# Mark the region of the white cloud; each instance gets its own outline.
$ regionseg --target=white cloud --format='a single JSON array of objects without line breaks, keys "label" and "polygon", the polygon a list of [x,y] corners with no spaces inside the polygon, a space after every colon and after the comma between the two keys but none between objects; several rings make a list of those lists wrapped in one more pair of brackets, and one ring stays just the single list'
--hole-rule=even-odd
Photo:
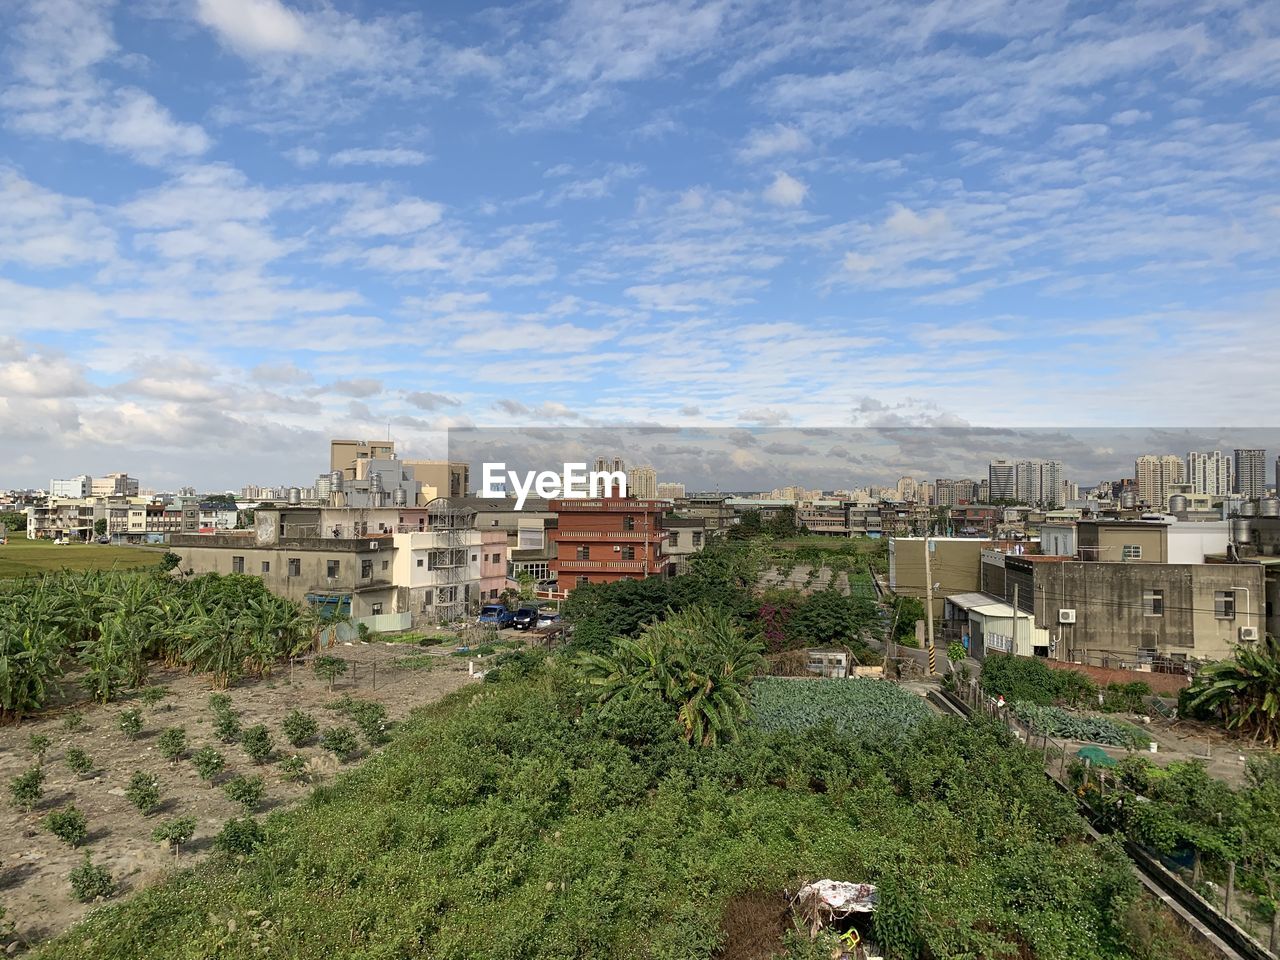
[{"label": "white cloud", "polygon": [[222,40],[240,52],[250,54],[299,52],[307,47],[308,39],[302,20],[295,12],[277,0],[197,0],[197,16],[201,23],[214,30]]},{"label": "white cloud", "polygon": [[781,124],[776,124],[771,127],[752,130],[739,151],[739,156],[746,161],[766,159],[781,155],[796,153],[809,150],[812,146],[812,142],[804,132],[794,127]]},{"label": "white cloud", "polygon": [[776,175],[773,181],[766,189],[763,194],[765,200],[777,206],[790,207],[800,206],[804,201],[808,193],[809,188],[805,183],[780,170]]},{"label": "white cloud", "polygon": [[417,150],[402,148],[348,148],[333,154],[329,157],[328,162],[331,166],[343,167],[361,165],[390,166],[418,166],[426,163],[430,159],[427,155]]}]

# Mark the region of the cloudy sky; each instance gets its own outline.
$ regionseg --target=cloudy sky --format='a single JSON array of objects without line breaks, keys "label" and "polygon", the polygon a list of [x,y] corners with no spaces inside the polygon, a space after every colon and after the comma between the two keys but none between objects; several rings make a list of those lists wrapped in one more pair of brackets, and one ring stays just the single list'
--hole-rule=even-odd
[{"label": "cloudy sky", "polygon": [[328,436],[393,435],[409,453],[440,455],[448,427],[637,423],[730,428],[927,424],[1273,424],[1280,331],[1280,4],[1264,0],[1095,4],[1016,0],[852,3],[827,0],[578,0],[505,4],[327,0],[27,0],[0,7],[0,486],[42,484],[52,475],[127,469],[154,487],[307,480],[325,465]]}]

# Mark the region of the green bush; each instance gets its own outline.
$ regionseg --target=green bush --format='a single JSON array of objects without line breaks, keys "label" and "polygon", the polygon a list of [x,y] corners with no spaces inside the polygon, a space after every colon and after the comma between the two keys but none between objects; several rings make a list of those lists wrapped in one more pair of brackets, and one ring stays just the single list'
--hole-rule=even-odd
[{"label": "green bush", "polygon": [[158,749],[162,756],[175,763],[180,760],[186,755],[187,749],[185,728],[179,727],[173,727],[165,730],[158,739],[157,744]]},{"label": "green bush", "polygon": [[176,850],[183,844],[188,843],[194,834],[197,820],[193,817],[183,817],[166,821],[154,830],[152,836],[155,841],[167,843],[170,848]]},{"label": "green bush", "polygon": [[83,813],[72,804],[64,809],[53,811],[46,815],[43,821],[44,827],[55,836],[72,847],[76,847],[86,839],[88,833],[86,819]]},{"label": "green bush", "polygon": [[83,862],[70,872],[70,881],[75,899],[82,903],[90,902],[99,897],[110,898],[115,891],[115,884],[109,872],[104,868],[92,863],[90,855],[86,852]]},{"label": "green bush", "polygon": [[241,725],[237,714],[229,710],[216,713],[213,730],[216,736],[224,743],[236,743],[241,737]]},{"label": "green bush", "polygon": [[318,723],[312,715],[295,708],[287,714],[281,724],[286,738],[293,747],[300,747],[315,737],[318,731]]},{"label": "green bush", "polygon": [[352,719],[371,746],[378,746],[386,742],[386,710],[383,705],[373,702],[363,702],[350,713]]},{"label": "green bush", "polygon": [[948,659],[955,662],[965,659],[967,653],[962,643],[958,641],[952,641],[948,644],[947,653]]},{"label": "green bush", "polygon": [[70,770],[80,777],[87,775],[94,769],[94,761],[83,749],[72,747],[65,751],[63,759]]},{"label": "green bush", "polygon": [[43,795],[43,786],[45,774],[40,766],[29,768],[10,783],[10,793],[14,803],[29,812],[38,804]]},{"label": "green bush", "polygon": [[349,728],[342,726],[337,726],[326,729],[321,739],[321,746],[333,753],[341,760],[345,760],[358,750],[358,742],[354,734]]},{"label": "green bush", "polygon": [[270,756],[273,748],[272,738],[266,726],[260,724],[245,728],[241,741],[241,746],[245,753],[254,763],[259,764],[265,763]]},{"label": "green bush", "polygon": [[305,780],[307,761],[303,755],[293,754],[282,759],[279,765],[281,771],[286,779],[296,782]]},{"label": "green bush", "polygon": [[215,849],[228,854],[247,856],[263,841],[263,832],[260,825],[251,816],[240,818],[232,818],[226,822],[214,842]]},{"label": "green bush", "polygon": [[984,660],[981,676],[981,682],[985,693],[991,697],[1003,696],[1008,701],[1018,701],[1045,706],[1052,704],[1059,696],[1062,686],[1061,675],[1067,671],[1054,671],[1039,660],[1010,654],[988,654]]},{"label": "green bush", "polygon": [[191,756],[191,760],[200,778],[208,783],[212,782],[225,767],[225,756],[211,746],[205,746],[194,752]]},{"label": "green bush", "polygon": [[231,697],[224,693],[211,693],[208,699],[208,707],[216,714],[228,712],[231,708],[232,704]]},{"label": "green bush", "polygon": [[264,781],[262,776],[246,777],[239,775],[228,781],[223,788],[228,798],[244,807],[247,812],[251,812],[257,808],[262,801],[265,791]]},{"label": "green bush", "polygon": [[169,693],[165,688],[156,686],[150,686],[141,690],[141,698],[144,704],[150,707],[153,707],[160,703]]},{"label": "green bush", "polygon": [[159,780],[155,775],[138,769],[133,774],[125,793],[126,798],[144,815],[149,815],[155,812],[161,805]]},{"label": "green bush", "polygon": [[329,690],[333,690],[336,681],[348,671],[348,663],[344,658],[332,656],[320,656],[314,662],[313,668],[316,675],[326,681]]},{"label": "green bush", "polygon": [[51,745],[51,740],[47,735],[41,734],[32,734],[29,739],[28,744],[30,750],[37,763],[42,764],[46,753]]},{"label": "green bush", "polygon": [[143,723],[141,711],[137,709],[126,709],[119,715],[119,727],[121,731],[128,739],[133,740],[138,736],[142,729]]},{"label": "green bush", "polygon": [[86,725],[83,714],[75,710],[71,710],[65,716],[63,722],[64,729],[68,732],[79,732],[85,729]]}]

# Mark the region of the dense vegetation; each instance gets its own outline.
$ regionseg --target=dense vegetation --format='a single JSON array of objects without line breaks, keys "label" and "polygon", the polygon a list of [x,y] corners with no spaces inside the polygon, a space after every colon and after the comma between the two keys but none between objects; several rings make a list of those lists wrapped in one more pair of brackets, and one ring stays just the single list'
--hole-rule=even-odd
[{"label": "dense vegetation", "polygon": [[1223,721],[1227,727],[1273,746],[1280,745],[1280,639],[1268,633],[1259,645],[1240,645],[1233,658],[1208,665],[1199,671],[1183,702],[1194,711],[1203,711]]},{"label": "dense vegetation", "polygon": [[80,683],[96,701],[109,702],[124,688],[143,687],[153,660],[209,674],[215,686],[224,687],[242,674],[263,675],[279,658],[307,648],[322,625],[316,613],[268,593],[259,578],[241,575],[220,576],[213,574],[184,580],[157,573],[98,573],[55,573],[40,577],[0,583],[0,719],[17,719],[46,705],[66,671],[76,669]]},{"label": "dense vegetation", "polygon": [[921,697],[905,691],[897,684],[873,679],[831,680],[795,680],[783,678],[760,678],[750,686],[751,721],[762,730],[799,732],[828,728],[833,731],[871,741],[901,741],[932,715]]},{"label": "dense vegetation", "polygon": [[1135,891],[1125,860],[1110,844],[1086,844],[1070,800],[1047,784],[1036,757],[1021,750],[995,725],[927,719],[891,748],[829,731],[771,733],[747,726],[739,738],[709,750],[687,744],[670,705],[657,696],[625,697],[607,710],[577,672],[555,663],[522,677],[475,686],[414,717],[385,751],[296,809],[218,843],[228,853],[120,905],[96,910],[83,924],[36,955],[47,960],[75,957],[188,958],[261,956],[502,960],[510,958],[707,958],[721,944],[719,917],[731,899],[748,891],[794,889],[798,881],[826,876],[876,882],[883,897],[873,928],[888,957],[1017,956],[1087,958],[1127,956],[1122,916]]}]

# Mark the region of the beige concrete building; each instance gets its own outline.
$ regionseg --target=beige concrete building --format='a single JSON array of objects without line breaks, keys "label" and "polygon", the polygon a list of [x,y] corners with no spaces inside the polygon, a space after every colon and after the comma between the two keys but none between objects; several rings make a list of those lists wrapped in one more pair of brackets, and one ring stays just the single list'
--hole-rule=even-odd
[{"label": "beige concrete building", "polygon": [[358,475],[356,471],[356,461],[374,459],[378,461],[395,458],[395,448],[394,441],[375,441],[335,439],[330,441],[330,471],[342,471],[346,479],[356,479]]},{"label": "beige concrete building", "polygon": [[424,504],[437,497],[466,497],[470,488],[469,463],[460,461],[404,460],[404,465],[411,471],[414,478],[423,485],[422,500]]},{"label": "beige concrete building", "polygon": [[629,497],[640,499],[655,499],[658,495],[657,471],[651,466],[645,465],[632,468],[627,471],[627,492]]},{"label": "beige concrete building", "polygon": [[1135,461],[1135,474],[1138,498],[1141,502],[1158,509],[1164,509],[1168,503],[1169,485],[1186,483],[1186,467],[1182,457],[1175,455],[1148,455],[1139,456]]},{"label": "beige concrete building", "polygon": [[[992,547],[992,541],[972,538],[953,538],[940,537],[929,539],[932,546],[930,564],[933,581],[937,586],[934,590],[934,617],[943,617],[945,599],[954,594],[966,594],[980,591],[981,558],[983,550]],[[895,537],[889,541],[889,589],[897,595],[925,599],[926,585],[924,566],[924,539],[919,537]]]}]

